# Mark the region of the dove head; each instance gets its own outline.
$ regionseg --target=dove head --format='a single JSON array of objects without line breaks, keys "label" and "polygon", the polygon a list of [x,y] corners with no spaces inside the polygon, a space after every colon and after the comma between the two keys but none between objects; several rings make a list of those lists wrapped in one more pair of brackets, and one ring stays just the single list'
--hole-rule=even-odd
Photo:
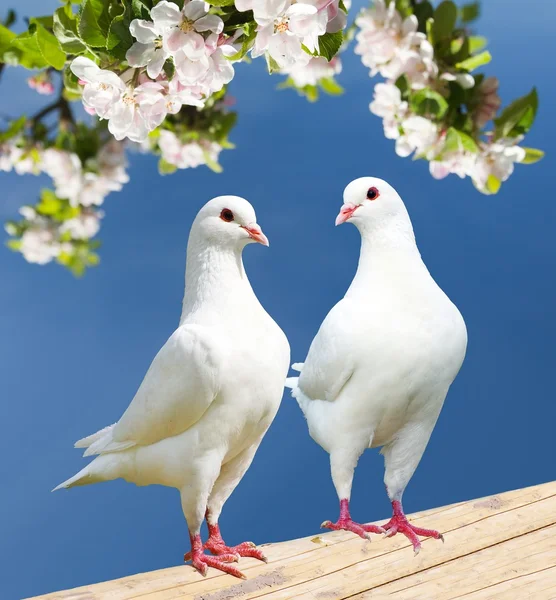
[{"label": "dove head", "polygon": [[381,229],[395,222],[397,226],[407,223],[411,229],[408,213],[402,200],[394,188],[382,179],[371,177],[362,177],[349,183],[343,192],[344,203],[336,219],[336,225],[351,221],[361,232]]},{"label": "dove head", "polygon": [[219,196],[209,201],[199,212],[192,226],[192,235],[201,240],[206,244],[234,249],[241,251],[246,244],[257,242],[269,247],[269,241],[262,231],[261,227],[257,224],[255,212],[251,204],[246,200],[237,196]]}]

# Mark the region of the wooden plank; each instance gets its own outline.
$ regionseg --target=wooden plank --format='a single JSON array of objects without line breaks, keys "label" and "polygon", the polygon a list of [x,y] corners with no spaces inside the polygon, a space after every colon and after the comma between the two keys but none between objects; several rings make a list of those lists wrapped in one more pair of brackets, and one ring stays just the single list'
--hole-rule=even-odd
[{"label": "wooden plank", "polygon": [[[83,594],[87,594],[86,600],[131,600],[136,597],[141,596],[153,591],[164,590],[181,585],[195,584],[199,582],[205,582],[211,579],[219,579],[217,590],[238,581],[234,578],[224,575],[213,569],[208,569],[208,576],[204,579],[191,567],[181,565],[179,566],[143,573],[105,582],[77,588],[63,592],[56,592],[27,600],[70,600],[75,599],[83,600]],[[291,541],[261,545],[272,564],[284,559],[295,557],[322,547],[353,540],[353,534],[349,532],[339,531],[340,532],[322,533]],[[412,515],[412,519],[420,519],[432,517],[465,503],[457,503],[452,505],[430,509]],[[249,576],[254,568],[259,567],[266,568],[254,559],[241,559],[241,569]]]},{"label": "wooden plank", "polygon": [[[479,599],[483,588],[498,594],[509,593],[512,588],[505,588],[506,579],[510,577],[520,582],[533,577],[537,592],[550,594],[554,579],[551,568],[556,560],[554,527],[556,523],[556,481],[487,498],[434,509],[410,516],[410,520],[426,527],[434,527],[445,533],[446,543],[425,539],[420,555],[415,559],[407,538],[399,535],[387,540],[373,535],[373,543],[366,542],[347,532],[334,532],[265,546],[269,564],[264,565],[253,559],[241,559],[240,566],[249,579],[242,582],[209,568],[209,576],[204,579],[190,567],[181,566],[41,596],[39,600],[218,600],[263,598],[267,600],[290,599],[331,600],[357,597],[449,600],[457,590],[471,600]],[[474,576],[466,579],[465,572],[471,570]],[[522,600],[525,596],[513,596]]]},{"label": "wooden plank", "polygon": [[354,600],[367,599],[382,600],[387,598],[391,600],[422,600],[426,598],[442,598],[442,600],[454,600],[488,588],[494,587],[501,583],[543,571],[549,565],[556,565],[556,524],[515,538],[488,548],[395,581],[367,592],[354,596]]}]

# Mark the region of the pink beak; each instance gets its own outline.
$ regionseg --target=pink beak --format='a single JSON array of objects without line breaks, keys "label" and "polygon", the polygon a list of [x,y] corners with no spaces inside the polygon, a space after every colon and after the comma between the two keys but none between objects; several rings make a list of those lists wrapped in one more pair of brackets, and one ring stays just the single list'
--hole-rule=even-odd
[{"label": "pink beak", "polygon": [[340,212],[336,218],[335,223],[336,227],[337,226],[344,223],[349,220],[360,205],[356,205],[348,203],[342,206]]},{"label": "pink beak", "polygon": [[258,224],[254,223],[247,226],[240,226],[246,230],[250,237],[257,242],[265,246],[269,247],[269,241],[262,231],[262,230]]}]

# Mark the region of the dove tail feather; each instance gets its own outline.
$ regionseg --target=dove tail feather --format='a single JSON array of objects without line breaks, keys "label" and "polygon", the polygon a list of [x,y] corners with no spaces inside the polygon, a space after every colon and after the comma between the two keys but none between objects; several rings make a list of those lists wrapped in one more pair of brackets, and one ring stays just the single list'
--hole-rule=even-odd
[{"label": "dove tail feather", "polygon": [[115,424],[112,424],[100,430],[93,434],[83,438],[75,442],[74,447],[77,448],[87,448],[110,432]]},{"label": "dove tail feather", "polygon": [[62,489],[66,489],[78,486],[87,485],[104,481],[109,481],[117,478],[121,476],[125,467],[125,459],[123,464],[120,455],[103,455],[98,457],[72,477],[61,483],[52,490],[53,492]]}]

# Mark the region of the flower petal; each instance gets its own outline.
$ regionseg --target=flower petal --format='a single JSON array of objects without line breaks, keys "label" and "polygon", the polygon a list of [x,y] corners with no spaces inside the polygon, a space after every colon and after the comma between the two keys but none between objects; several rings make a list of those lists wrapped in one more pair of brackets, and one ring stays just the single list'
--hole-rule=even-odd
[{"label": "flower petal", "polygon": [[129,65],[133,67],[141,67],[147,65],[153,58],[155,52],[155,48],[153,44],[145,44],[137,42],[130,47],[126,53],[126,59]]},{"label": "flower petal", "polygon": [[156,26],[161,28],[176,27],[182,22],[182,15],[178,7],[175,3],[162,0],[151,9],[151,16]]},{"label": "flower petal", "polygon": [[219,34],[223,31],[224,24],[221,18],[216,15],[209,14],[198,19],[195,23],[195,27],[196,31],[200,32],[209,31]]},{"label": "flower petal", "polygon": [[184,6],[183,13],[184,17],[192,21],[196,21],[201,18],[207,14],[205,7],[205,2],[201,0],[193,0]]},{"label": "flower petal", "polygon": [[145,20],[135,19],[130,23],[130,32],[134,38],[135,37],[138,42],[145,44],[152,42],[156,39],[157,36],[154,30],[155,28],[154,23]]}]

